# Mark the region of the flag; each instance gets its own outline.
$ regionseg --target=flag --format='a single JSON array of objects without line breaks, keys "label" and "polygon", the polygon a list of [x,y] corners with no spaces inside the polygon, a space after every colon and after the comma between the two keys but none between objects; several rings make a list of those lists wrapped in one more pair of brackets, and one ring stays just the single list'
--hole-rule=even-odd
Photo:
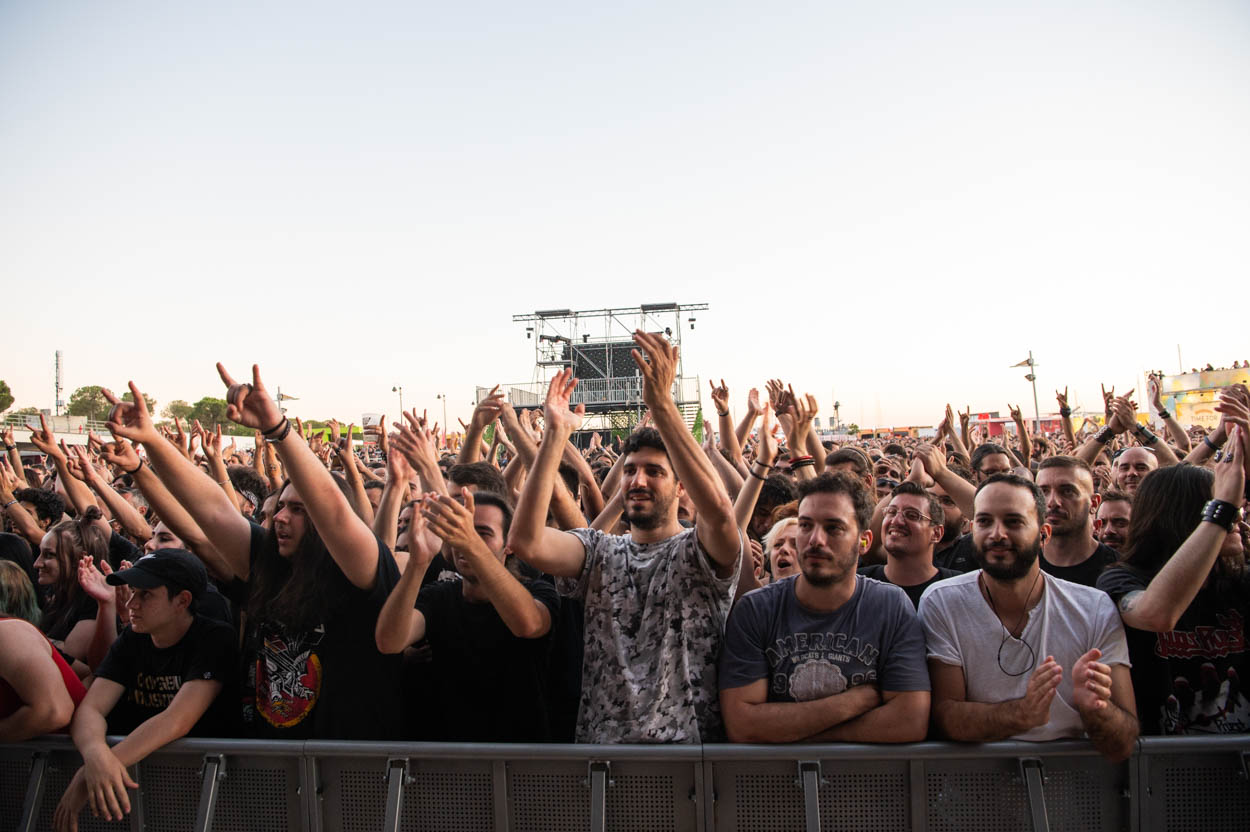
[{"label": "flag", "polygon": [[1033,362],[1031,358],[1030,359],[1026,359],[1016,364],[1011,365],[1012,368],[1021,367],[1032,366]]},{"label": "flag", "polygon": [[290,400],[298,400],[298,398],[287,394],[282,393],[278,393],[277,398],[278,402]]}]

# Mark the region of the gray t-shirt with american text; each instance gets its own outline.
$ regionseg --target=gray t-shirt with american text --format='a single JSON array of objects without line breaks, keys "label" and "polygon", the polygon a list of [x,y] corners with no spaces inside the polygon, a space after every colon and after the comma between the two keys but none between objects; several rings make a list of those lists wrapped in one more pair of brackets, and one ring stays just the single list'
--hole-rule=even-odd
[{"label": "gray t-shirt with american text", "polygon": [[716,680],[716,661],[741,562],[741,551],[731,576],[719,579],[693,528],[657,543],[638,544],[628,535],[616,536],[589,529],[572,531],[585,544],[586,558],[580,577],[559,580],[560,593],[585,601],[582,689],[575,740],[585,743],[698,743],[723,738]]}]

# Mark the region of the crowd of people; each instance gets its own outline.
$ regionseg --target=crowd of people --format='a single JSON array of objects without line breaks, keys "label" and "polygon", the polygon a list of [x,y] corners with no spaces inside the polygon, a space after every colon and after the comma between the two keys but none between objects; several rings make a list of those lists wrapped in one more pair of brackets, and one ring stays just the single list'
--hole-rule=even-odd
[{"label": "crowd of people", "polygon": [[541,410],[519,410],[494,391],[478,404],[454,455],[437,428],[414,411],[371,432],[377,444],[362,454],[351,428],[309,431],[285,418],[256,369],[242,382],[218,364],[232,421],[256,432],[254,451],[224,443],[220,428],[158,426],[134,382],[125,402],[110,393],[110,439],[66,448],[44,427],[32,432],[42,463],[24,462],[8,430],[0,473],[0,743],[68,730],[84,761],[59,801],[55,824],[71,830],[83,808],[116,820],[129,811],[130,766],[178,737],[608,743],[994,741],[1086,737],[1112,761],[1129,757],[1139,733],[1229,733],[1250,731],[1246,622],[1250,614],[1244,511],[1250,454],[1250,391],[1240,385],[1221,390],[1214,430],[1182,426],[1163,408],[1156,378],[1148,391],[1163,428],[1141,425],[1132,395],[1105,391],[1105,424],[1073,427],[1065,392],[1056,394],[1064,429],[1052,435],[1032,432],[1015,408],[1016,432],[997,442],[949,405],[933,437],[822,442],[813,427],[817,401],[772,379],[735,420],[724,383],[711,389],[716,414],[696,440],[672,397],[678,356],[663,334],[635,332],[647,414],[629,435],[585,438],[571,370],[553,379]]}]

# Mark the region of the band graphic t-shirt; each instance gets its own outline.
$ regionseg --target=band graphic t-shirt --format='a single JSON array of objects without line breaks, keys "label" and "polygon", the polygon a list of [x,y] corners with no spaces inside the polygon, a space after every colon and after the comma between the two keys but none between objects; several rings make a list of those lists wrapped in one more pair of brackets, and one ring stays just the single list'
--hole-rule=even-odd
[{"label": "band graphic t-shirt", "polygon": [[801,605],[795,592],[798,576],[792,576],[748,593],[738,602],[729,619],[719,669],[719,688],[724,689],[744,686],[762,679],[768,679],[768,702],[802,702],[829,697],[858,685],[873,684],[883,691],[929,691],[930,685],[925,659],[924,632],[910,601],[901,588],[858,575],[852,598],[831,613],[812,610]]}]

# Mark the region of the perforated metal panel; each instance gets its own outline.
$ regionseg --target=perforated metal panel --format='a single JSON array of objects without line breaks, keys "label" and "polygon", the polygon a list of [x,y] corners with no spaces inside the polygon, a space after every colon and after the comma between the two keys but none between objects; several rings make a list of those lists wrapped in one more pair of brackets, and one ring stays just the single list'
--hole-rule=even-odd
[{"label": "perforated metal panel", "polygon": [[[226,777],[221,786],[212,826],[214,832],[284,832],[301,829],[298,787],[298,760],[255,758],[245,762],[227,757]],[[198,805],[199,786],[197,782],[195,799]]]},{"label": "perforated metal panel", "polygon": [[508,792],[514,832],[582,832],[589,828],[589,803],[590,795],[584,764],[579,773],[555,774],[510,772]]},{"label": "perforated metal panel", "polygon": [[16,828],[19,820],[31,767],[31,754],[0,757],[0,829],[8,830]]},{"label": "perforated metal panel", "polygon": [[487,768],[483,771],[457,770],[436,770],[439,761],[419,761],[412,766],[414,782],[405,789],[401,820],[401,829],[427,832],[495,832],[491,771]]},{"label": "perforated metal panel", "polygon": [[139,782],[143,792],[145,832],[184,832],[194,826],[200,793],[199,758],[189,756],[181,758],[151,758],[140,766]]},{"label": "perforated metal panel", "polygon": [[[823,762],[821,787],[818,795],[822,829],[855,829],[867,832],[891,832],[907,828],[909,815],[906,775],[900,769],[905,763],[888,764],[872,763],[856,764],[862,772],[839,774],[835,763]],[[723,795],[725,786],[731,787],[733,796],[732,817],[728,811],[722,819],[733,824],[730,828],[741,831],[780,832],[805,828],[804,793],[799,783],[796,764],[789,763],[784,771],[773,773],[758,773],[736,765],[728,781],[718,780],[718,791]]]},{"label": "perforated metal panel", "polygon": [[[994,763],[994,769],[987,769],[984,762],[971,763],[955,760],[927,762],[928,827],[935,832],[1005,832],[1009,830],[1031,830],[1027,789],[1012,760]],[[1115,810],[1114,769],[1102,762],[1102,768],[1066,768],[1063,760],[1046,760],[1043,786],[1050,829],[1056,832],[1119,828],[1121,819]]]},{"label": "perforated metal panel", "polygon": [[[695,765],[632,762],[612,763],[605,804],[607,829],[619,831],[677,832],[695,829],[695,804],[692,798]],[[536,771],[533,763],[509,762],[508,789],[512,829],[518,832],[581,832],[589,827],[591,794],[586,762],[546,764]]]},{"label": "perforated metal panel", "polygon": [[1227,830],[1242,832],[1250,828],[1250,785],[1239,771],[1240,762],[1235,754],[1227,754],[1222,761],[1209,758],[1153,756],[1149,758],[1152,793],[1156,798],[1162,797],[1162,805],[1150,813],[1155,822],[1161,819],[1165,830],[1202,830],[1212,832]]},{"label": "perforated metal panel", "polygon": [[322,774],[326,784],[327,802],[323,818],[327,827],[341,829],[345,832],[363,832],[382,829],[386,802],[385,760],[375,762],[367,761],[353,761],[355,766],[366,765],[370,768],[346,768],[332,772],[328,767],[323,767]]}]

